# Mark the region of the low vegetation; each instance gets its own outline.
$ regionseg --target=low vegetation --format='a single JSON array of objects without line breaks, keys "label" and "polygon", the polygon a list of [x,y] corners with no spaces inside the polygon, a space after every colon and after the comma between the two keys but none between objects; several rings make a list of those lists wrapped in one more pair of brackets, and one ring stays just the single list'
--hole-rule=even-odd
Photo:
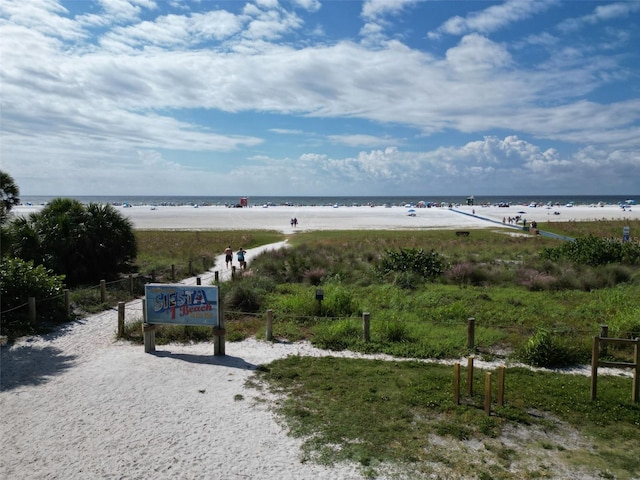
[{"label": "low vegetation", "polygon": [[[631,337],[640,335],[639,266],[630,255],[623,260],[587,262],[563,255],[564,243],[536,236],[510,236],[494,231],[475,231],[467,238],[454,237],[451,232],[318,232],[291,237],[292,247],[253,259],[250,270],[237,280],[220,285],[226,311],[228,342],[265,334],[264,310],[273,310],[276,342],[307,339],[320,348],[388,354],[416,359],[457,358],[471,353],[486,360],[518,360],[533,366],[567,366],[590,361],[591,338],[598,334],[601,324],[608,324],[610,336]],[[590,401],[589,377],[509,367],[506,371],[505,405],[495,405],[496,388],[493,384],[494,403],[490,417],[484,411],[484,370],[475,370],[473,392],[455,406],[452,395],[452,367],[413,360],[392,362],[372,360],[291,357],[262,366],[253,386],[277,394],[276,408],[292,434],[303,439],[303,459],[329,464],[346,460],[358,462],[364,475],[374,478],[382,474],[396,478],[605,478],[634,479],[640,471],[640,449],[636,440],[640,431],[640,406],[631,402],[631,378],[602,377],[597,401]],[[165,341],[174,341],[180,335],[198,341],[209,337],[206,328],[168,326]],[[476,318],[476,346],[470,350],[466,343],[467,318]],[[363,341],[361,317],[364,311],[371,313],[371,340]],[[618,360],[630,360],[631,350],[610,346],[608,356]],[[565,230],[554,224],[556,232],[572,236],[572,224]],[[612,224],[608,237],[621,230],[622,224]],[[316,301],[316,288],[323,289],[323,302]],[[587,239],[585,249],[598,244],[597,240]],[[640,224],[634,224],[631,231],[640,231]]]},{"label": "low vegetation", "polygon": [[637,441],[640,430],[640,405],[630,402],[631,379],[607,378],[601,380],[601,394],[596,402],[589,399],[589,377],[534,371],[522,368],[507,368],[505,375],[505,402],[503,406],[496,405],[496,386],[494,381],[492,393],[493,403],[491,416],[484,412],[484,379],[486,371],[474,370],[472,395],[463,394],[460,406],[453,401],[453,367],[413,361],[397,362],[374,360],[303,357],[293,356],[261,367],[259,377],[251,384],[257,388],[267,388],[277,395],[276,411],[285,418],[291,434],[303,440],[303,459],[328,464],[343,461],[357,462],[366,476],[374,478],[383,473],[397,479],[428,478],[512,479],[555,478],[601,478],[634,479],[640,471],[640,446]]}]

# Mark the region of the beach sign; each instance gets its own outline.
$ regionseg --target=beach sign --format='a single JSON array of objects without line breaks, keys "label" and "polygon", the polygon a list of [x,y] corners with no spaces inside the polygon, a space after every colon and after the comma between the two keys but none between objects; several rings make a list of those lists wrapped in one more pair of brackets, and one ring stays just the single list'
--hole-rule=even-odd
[{"label": "beach sign", "polygon": [[190,286],[178,284],[145,284],[146,324],[171,324],[219,327],[219,291],[217,286]]},{"label": "beach sign", "polygon": [[628,226],[624,226],[623,229],[623,236],[622,238],[623,242],[628,242],[630,239],[630,227]]}]

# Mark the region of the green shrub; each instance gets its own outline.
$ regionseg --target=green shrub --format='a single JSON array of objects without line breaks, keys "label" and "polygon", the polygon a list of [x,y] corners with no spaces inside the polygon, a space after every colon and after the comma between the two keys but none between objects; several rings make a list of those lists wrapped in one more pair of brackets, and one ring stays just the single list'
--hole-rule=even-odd
[{"label": "green shrub", "polygon": [[640,243],[636,242],[628,242],[624,243],[616,239],[606,238],[600,238],[593,235],[589,235],[583,238],[578,238],[573,241],[567,242],[558,247],[551,247],[543,249],[540,254],[542,258],[554,261],[565,259],[577,263],[592,266],[596,266],[614,263],[621,263],[631,265],[640,265]]},{"label": "green shrub", "polygon": [[27,333],[31,333],[26,305],[29,297],[35,297],[37,304],[36,312],[38,320],[58,322],[66,320],[63,295],[64,283],[64,277],[55,275],[42,265],[34,266],[33,262],[14,258],[4,257],[0,263],[0,297],[2,301],[2,334],[12,338]]},{"label": "green shrub", "polygon": [[524,362],[536,367],[562,367],[576,364],[579,357],[576,346],[570,347],[566,343],[561,341],[554,333],[547,329],[543,328],[539,328],[534,335],[529,338],[519,352],[517,357]]},{"label": "green shrub", "polygon": [[381,277],[385,277],[392,273],[405,272],[410,272],[416,274],[425,279],[433,279],[442,275],[447,267],[447,263],[444,257],[435,251],[426,252],[422,249],[416,248],[402,248],[398,251],[386,250],[377,268],[377,272]]},{"label": "green shrub", "polygon": [[392,277],[392,284],[400,288],[407,290],[416,290],[425,280],[418,274],[414,272],[406,271],[402,271],[400,272],[396,272]]},{"label": "green shrub", "polygon": [[253,313],[259,311],[261,304],[261,299],[256,290],[246,283],[236,283],[231,285],[231,287],[224,297],[224,304],[227,309],[241,311],[239,312]]},{"label": "green shrub", "polygon": [[297,317],[307,317],[319,315],[319,307],[318,303],[315,299],[315,288],[313,289],[295,284],[285,284],[278,286],[277,290],[267,296],[264,303],[270,308],[282,315]]},{"label": "green shrub", "polygon": [[325,288],[325,294],[322,306],[322,312],[323,316],[336,317],[347,317],[360,314],[361,313],[357,302],[355,298],[353,289],[339,285],[327,285]]},{"label": "green shrub", "polygon": [[409,330],[408,326],[404,323],[397,321],[390,321],[385,323],[383,327],[381,328],[380,333],[382,336],[382,340],[387,342],[398,343],[410,342],[415,341]]}]

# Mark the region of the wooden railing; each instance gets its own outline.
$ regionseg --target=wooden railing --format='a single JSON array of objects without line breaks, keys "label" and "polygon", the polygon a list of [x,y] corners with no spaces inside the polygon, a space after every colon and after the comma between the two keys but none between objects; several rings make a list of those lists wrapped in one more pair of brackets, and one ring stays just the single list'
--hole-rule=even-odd
[{"label": "wooden railing", "polygon": [[[638,403],[640,399],[640,338],[630,339],[614,338],[598,336],[593,337],[591,377],[591,399],[594,400],[597,398],[597,379],[598,367],[630,368],[634,369],[633,377],[632,396],[632,402]],[[600,347],[607,344],[616,344],[633,345],[634,349],[633,362],[622,362],[606,361],[600,360]]]}]

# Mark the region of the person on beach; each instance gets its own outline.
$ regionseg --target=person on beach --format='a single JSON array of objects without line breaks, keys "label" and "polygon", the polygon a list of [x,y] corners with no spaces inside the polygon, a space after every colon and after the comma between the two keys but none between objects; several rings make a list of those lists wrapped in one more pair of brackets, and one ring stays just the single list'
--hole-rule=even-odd
[{"label": "person on beach", "polygon": [[238,250],[237,254],[237,258],[241,269],[246,269],[246,265],[245,256],[246,252],[242,247]]},{"label": "person on beach", "polygon": [[233,265],[232,264],[233,256],[233,252],[230,245],[224,250],[226,266],[228,268]]}]

